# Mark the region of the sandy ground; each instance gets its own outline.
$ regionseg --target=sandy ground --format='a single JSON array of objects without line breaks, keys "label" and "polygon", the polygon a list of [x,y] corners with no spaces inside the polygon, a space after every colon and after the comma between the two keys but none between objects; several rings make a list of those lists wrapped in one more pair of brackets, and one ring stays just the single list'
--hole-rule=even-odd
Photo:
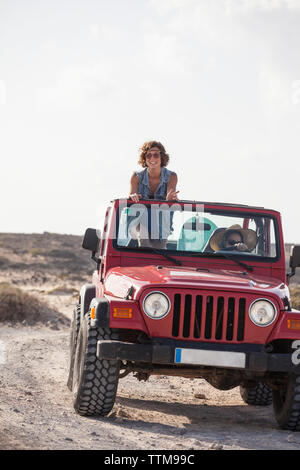
[{"label": "sandy ground", "polygon": [[[18,323],[12,326],[0,324],[0,449],[36,449],[63,450],[67,449],[138,450],[158,450],[273,449],[295,450],[300,448],[300,433],[293,433],[279,429],[274,419],[272,407],[252,407],[243,403],[238,388],[228,391],[218,391],[203,380],[153,376],[146,382],[139,382],[131,374],[120,380],[116,403],[110,415],[104,418],[88,418],[77,415],[72,407],[72,396],[66,385],[68,370],[69,330],[67,326],[50,327],[39,325],[29,327]],[[21,288],[38,295],[70,319],[77,298],[71,293],[48,294],[56,287],[54,283],[41,285],[24,282]],[[74,284],[71,288],[75,291],[80,285]]]}]

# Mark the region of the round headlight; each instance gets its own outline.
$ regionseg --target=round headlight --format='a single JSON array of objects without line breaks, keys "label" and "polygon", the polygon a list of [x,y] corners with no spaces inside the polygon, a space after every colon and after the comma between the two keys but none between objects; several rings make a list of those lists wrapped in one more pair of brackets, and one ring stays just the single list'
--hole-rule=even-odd
[{"label": "round headlight", "polygon": [[276,317],[277,311],[273,303],[266,299],[258,299],[251,304],[249,310],[249,314],[250,318],[255,325],[265,327],[263,326],[268,326],[274,321]]},{"label": "round headlight", "polygon": [[147,316],[153,319],[161,319],[165,317],[169,313],[171,304],[169,299],[166,295],[159,292],[152,292],[146,296],[143,302],[143,309]]}]

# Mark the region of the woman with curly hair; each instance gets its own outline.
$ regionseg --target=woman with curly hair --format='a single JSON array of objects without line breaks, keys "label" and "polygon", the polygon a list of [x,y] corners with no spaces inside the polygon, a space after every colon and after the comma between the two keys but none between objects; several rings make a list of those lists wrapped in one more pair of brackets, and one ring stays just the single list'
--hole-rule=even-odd
[{"label": "woman with curly hair", "polygon": [[176,188],[177,182],[177,175],[166,168],[169,161],[169,156],[166,152],[164,147],[160,142],[154,141],[148,141],[142,147],[138,163],[145,169],[139,172],[135,172],[132,176],[130,182],[130,193],[129,197],[135,202],[137,202],[141,199],[175,200],[174,201],[178,200]]},{"label": "woman with curly hair", "polygon": [[[177,179],[176,173],[169,170],[166,167],[169,161],[169,156],[166,152],[164,146],[159,142],[155,141],[145,142],[142,147],[138,162],[144,169],[133,174],[130,181],[130,193],[129,197],[137,204],[141,198],[143,200],[152,199],[157,200],[178,201],[177,194],[180,191],[176,191]],[[165,249],[167,236],[173,230],[172,226],[173,214],[163,213],[162,222],[158,221],[158,213],[151,217],[150,210],[148,210],[148,218],[146,231],[141,228],[146,225],[142,222],[136,229],[136,237],[138,240],[138,246],[148,248],[146,247]],[[153,239],[153,229],[155,234],[155,239]],[[149,235],[145,237],[145,233]]]}]

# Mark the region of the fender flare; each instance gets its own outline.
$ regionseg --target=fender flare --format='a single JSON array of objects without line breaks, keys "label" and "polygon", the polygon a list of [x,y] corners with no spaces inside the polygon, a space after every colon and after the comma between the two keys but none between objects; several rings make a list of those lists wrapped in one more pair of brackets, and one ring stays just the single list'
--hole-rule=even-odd
[{"label": "fender flare", "polygon": [[91,327],[109,328],[110,318],[110,304],[108,300],[104,297],[100,298],[96,298],[92,299],[90,306],[91,312]]},{"label": "fender flare", "polygon": [[84,316],[89,310],[91,302],[95,297],[96,293],[96,286],[93,284],[86,284],[81,287],[80,292],[80,322],[81,322]]}]

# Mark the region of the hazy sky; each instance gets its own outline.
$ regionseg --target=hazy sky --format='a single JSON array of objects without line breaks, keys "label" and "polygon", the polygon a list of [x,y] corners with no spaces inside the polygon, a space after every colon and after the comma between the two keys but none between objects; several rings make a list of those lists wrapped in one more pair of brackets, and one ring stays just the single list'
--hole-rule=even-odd
[{"label": "hazy sky", "polygon": [[161,140],[170,156],[169,168],[177,172],[181,199],[231,202],[263,206],[279,210],[282,214],[286,242],[300,242],[299,214],[300,188],[299,140],[300,128],[300,0],[4,0],[0,0],[0,101],[1,209],[0,232],[52,232],[82,234],[86,227],[98,226],[101,222],[105,206],[112,199],[128,195],[130,176],[137,167],[139,147],[147,140]]}]

